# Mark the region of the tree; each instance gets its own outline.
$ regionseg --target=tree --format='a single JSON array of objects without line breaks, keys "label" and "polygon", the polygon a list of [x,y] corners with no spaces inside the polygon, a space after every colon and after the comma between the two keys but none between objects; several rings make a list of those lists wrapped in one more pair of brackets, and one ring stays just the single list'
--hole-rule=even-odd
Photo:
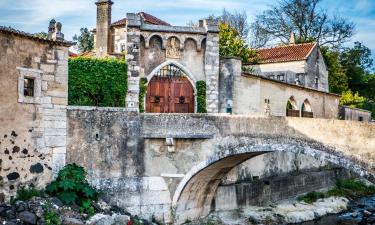
[{"label": "tree", "polygon": [[232,56],[239,57],[243,60],[241,61],[247,62],[251,59],[256,60],[256,53],[248,47],[244,39],[242,39],[236,29],[230,27],[230,25],[225,23],[219,23],[219,31],[220,29],[219,38],[220,36],[219,44],[219,48],[220,56]]},{"label": "tree", "polygon": [[45,32],[38,32],[40,33],[35,33],[34,36],[41,38],[47,39],[48,38],[48,34]]},{"label": "tree", "polygon": [[349,91],[344,91],[340,100],[340,104],[355,108],[363,108],[365,104],[366,99],[363,97],[359,96],[358,92],[354,94],[353,93],[351,90],[347,90]]},{"label": "tree", "polygon": [[348,83],[348,79],[345,68],[341,65],[340,59],[341,53],[337,50],[331,50],[326,47],[322,47],[321,50],[323,56],[327,66],[329,77],[328,75],[329,85],[329,91],[335,93],[340,94],[345,91],[349,89]]},{"label": "tree", "polygon": [[74,34],[73,40],[78,42],[78,48],[81,53],[86,52],[93,50],[94,46],[94,37],[92,33],[86,28],[81,28],[80,30],[81,34],[79,36],[75,35]]},{"label": "tree", "polygon": [[350,39],[354,35],[355,25],[346,19],[337,16],[331,17],[323,10],[318,7],[321,0],[282,0],[279,5],[265,11],[261,14],[257,16],[255,21],[252,25],[253,33],[264,35],[264,40],[279,40],[284,43],[288,43],[291,32],[295,33],[298,42],[305,42],[313,40],[319,42],[322,46],[326,45],[337,48]]},{"label": "tree", "polygon": [[238,34],[242,39],[247,40],[250,30],[250,24],[249,24],[247,19],[247,15],[245,11],[239,12],[235,11],[231,13],[225,9],[224,9],[221,17],[220,18],[221,22],[224,23],[228,24],[231,28],[235,29],[239,33]]}]

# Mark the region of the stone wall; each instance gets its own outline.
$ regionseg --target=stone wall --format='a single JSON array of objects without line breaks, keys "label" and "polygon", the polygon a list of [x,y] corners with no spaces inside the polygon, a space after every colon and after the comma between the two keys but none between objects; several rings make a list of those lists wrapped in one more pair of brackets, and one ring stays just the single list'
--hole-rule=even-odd
[{"label": "stone wall", "polygon": [[[17,189],[20,185],[31,184],[41,187],[52,179],[52,174],[58,171],[61,166],[65,164],[66,140],[66,116],[68,72],[68,47],[60,45],[51,41],[39,41],[16,34],[0,32],[0,75],[2,82],[0,82],[0,149],[1,153],[0,166],[0,180],[2,184],[0,188],[0,195],[4,193],[7,200],[14,196]],[[34,78],[34,97],[24,96],[24,78]]]},{"label": "stone wall", "polygon": [[356,108],[351,108],[347,106],[340,106],[339,109],[339,117],[340,119],[358,121],[371,122],[372,118],[371,116],[373,112],[365,110]]}]

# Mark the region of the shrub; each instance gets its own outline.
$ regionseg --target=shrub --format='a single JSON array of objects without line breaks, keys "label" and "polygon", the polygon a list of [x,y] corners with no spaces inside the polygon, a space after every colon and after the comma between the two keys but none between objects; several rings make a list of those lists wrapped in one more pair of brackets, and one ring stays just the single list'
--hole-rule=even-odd
[{"label": "shrub", "polygon": [[197,113],[207,113],[206,106],[206,85],[205,81],[198,81],[196,82],[197,94]]},{"label": "shrub", "polygon": [[83,167],[81,167],[75,164],[67,164],[63,169],[59,171],[58,176],[55,181],[49,184],[46,188],[46,193],[59,198],[64,204],[68,205],[72,205],[76,204],[80,206],[80,212],[86,212],[89,214],[94,214],[94,209],[92,205],[92,201],[97,201],[99,196],[99,192],[94,188],[90,186],[86,179],[86,173]]},{"label": "shrub", "polygon": [[55,212],[51,210],[52,206],[51,204],[48,204],[43,207],[44,211],[43,217],[45,225],[62,225],[61,220],[58,214]]},{"label": "shrub", "polygon": [[140,84],[139,101],[139,109],[141,113],[145,112],[144,100],[147,89],[147,78],[141,78],[140,80]]},{"label": "shrub", "polygon": [[319,199],[320,199],[325,197],[325,194],[321,192],[317,192],[313,191],[314,192],[310,192],[305,195],[301,196],[296,199],[299,201],[303,201],[307,203],[312,203],[318,200]]},{"label": "shrub", "polygon": [[112,59],[107,58],[103,59],[78,57],[78,58],[69,59],[69,90],[68,92],[69,96],[68,100],[70,105],[98,106],[103,107],[125,107],[125,99],[127,91],[127,65],[124,60]]},{"label": "shrub", "polygon": [[11,201],[14,202],[15,202],[19,200],[24,201],[30,200],[33,197],[37,197],[41,196],[41,192],[34,187],[35,186],[31,186],[29,187],[22,187],[17,190],[17,192],[16,197]]}]

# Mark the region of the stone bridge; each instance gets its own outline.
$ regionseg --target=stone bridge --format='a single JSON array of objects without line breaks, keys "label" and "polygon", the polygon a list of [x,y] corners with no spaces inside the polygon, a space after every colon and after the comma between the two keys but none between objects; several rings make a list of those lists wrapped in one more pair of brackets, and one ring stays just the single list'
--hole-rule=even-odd
[{"label": "stone bridge", "polygon": [[127,208],[130,212],[147,216],[155,216],[165,222],[182,222],[207,215],[210,211],[213,198],[220,181],[232,168],[253,157],[275,151],[290,151],[311,156],[319,160],[326,160],[345,168],[374,182],[375,142],[375,125],[360,122],[318,119],[274,117],[266,118],[220,114],[144,114],[128,113],[120,109],[116,109],[71,107],[68,111],[68,144],[67,161],[77,163],[87,168],[90,181],[99,188],[106,190],[106,198],[111,202]]}]

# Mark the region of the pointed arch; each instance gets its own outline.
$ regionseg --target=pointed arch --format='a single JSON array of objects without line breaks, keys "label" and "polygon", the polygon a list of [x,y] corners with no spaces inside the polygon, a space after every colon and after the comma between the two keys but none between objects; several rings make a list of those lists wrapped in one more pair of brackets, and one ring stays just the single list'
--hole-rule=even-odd
[{"label": "pointed arch", "polygon": [[299,117],[300,115],[300,111],[299,111],[297,102],[294,97],[295,96],[291,96],[288,100],[286,106],[286,116],[291,117]]},{"label": "pointed arch", "polygon": [[313,113],[311,105],[308,99],[305,99],[301,107],[301,115],[302,117],[313,118]]}]

